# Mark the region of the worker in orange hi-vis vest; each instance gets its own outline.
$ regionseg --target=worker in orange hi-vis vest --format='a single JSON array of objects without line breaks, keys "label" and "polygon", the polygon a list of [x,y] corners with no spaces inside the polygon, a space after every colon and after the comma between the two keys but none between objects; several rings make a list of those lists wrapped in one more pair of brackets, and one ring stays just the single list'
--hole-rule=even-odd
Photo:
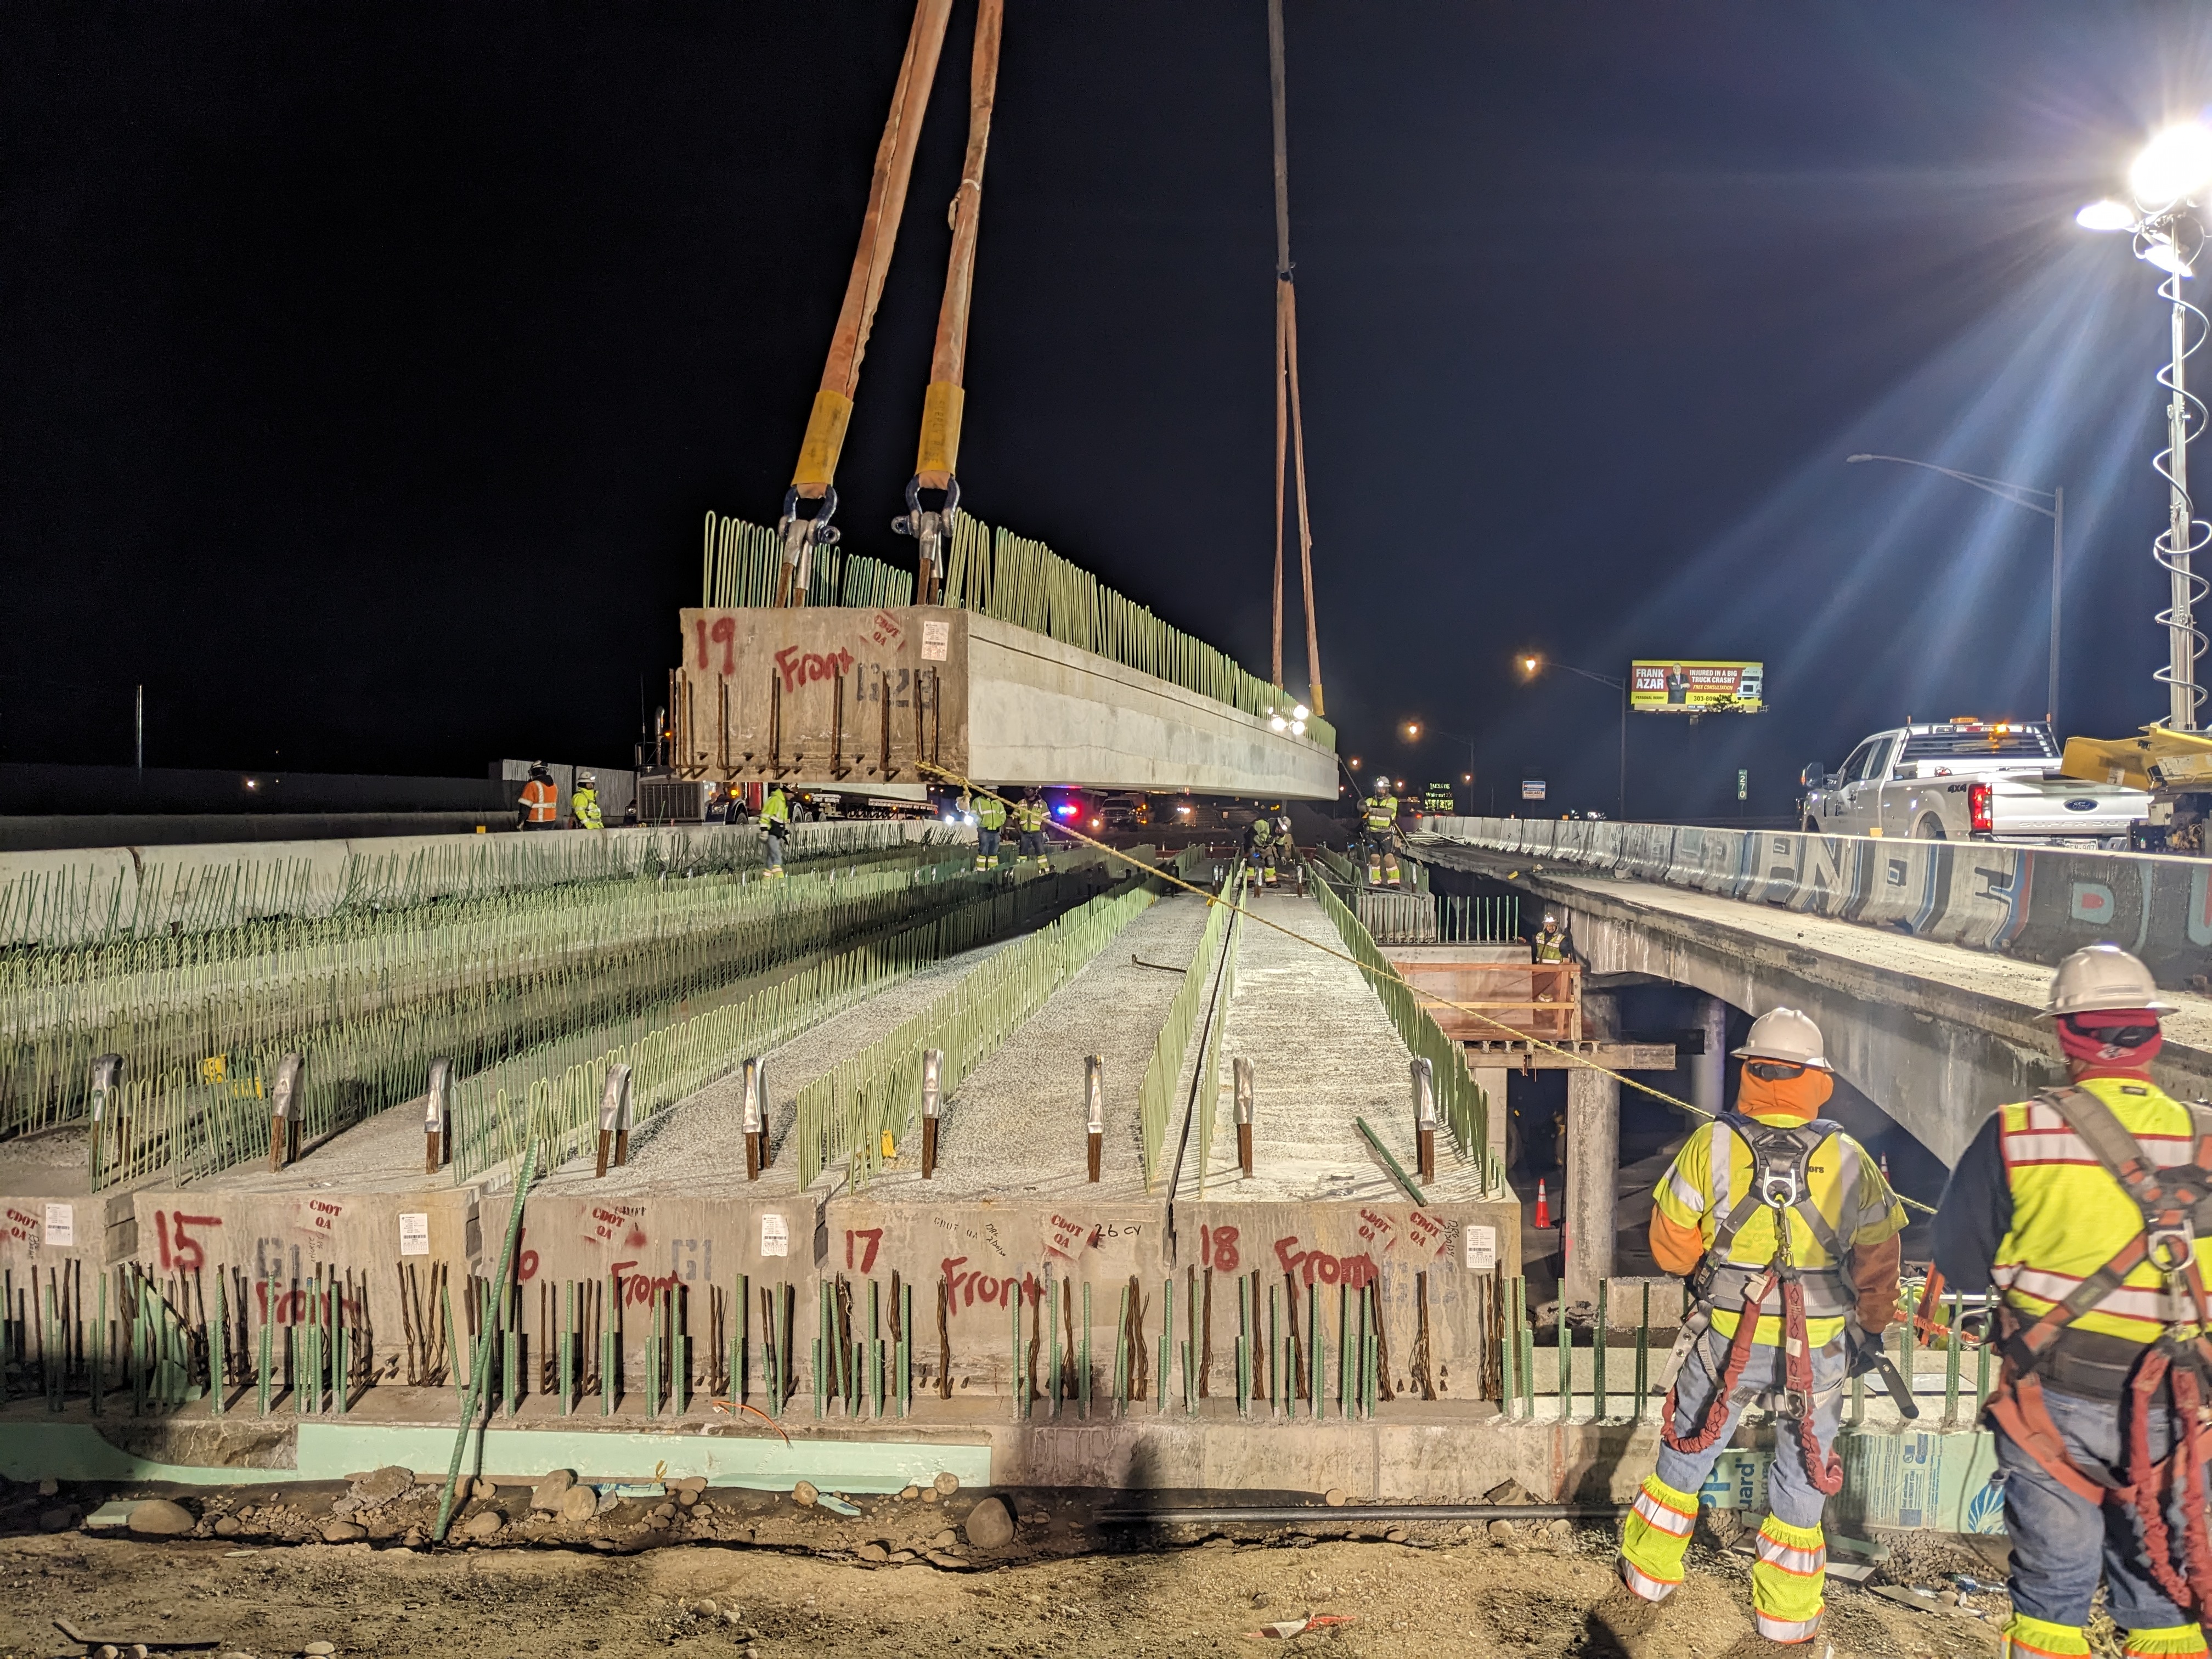
[{"label": "worker in orange hi-vis vest", "polygon": [[520,799],[518,828],[528,830],[549,830],[556,828],[558,791],[545,762],[533,762]]}]

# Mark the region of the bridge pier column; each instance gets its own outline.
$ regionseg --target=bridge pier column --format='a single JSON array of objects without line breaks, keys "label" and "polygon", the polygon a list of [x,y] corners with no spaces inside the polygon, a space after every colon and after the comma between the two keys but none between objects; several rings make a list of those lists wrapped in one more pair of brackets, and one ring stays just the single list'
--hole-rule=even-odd
[{"label": "bridge pier column", "polygon": [[1613,1076],[1582,1066],[1567,1071],[1567,1164],[1565,1215],[1568,1247],[1561,1300],[1568,1305],[1580,1301],[1595,1305],[1600,1284],[1613,1275],[1618,1214],[1617,1190],[1620,1127],[1619,1084]]},{"label": "bridge pier column", "polygon": [[1508,1104],[1509,1070],[1501,1066],[1469,1067],[1474,1082],[1483,1091],[1489,1103],[1487,1131],[1488,1152],[1502,1170],[1508,1161],[1510,1111]]},{"label": "bridge pier column", "polygon": [[1704,1052],[1693,1058],[1691,1067],[1692,1103],[1703,1111],[1717,1115],[1723,1109],[1726,1089],[1726,1038],[1728,1004],[1717,996],[1702,997],[1698,1014],[1705,1037]]}]

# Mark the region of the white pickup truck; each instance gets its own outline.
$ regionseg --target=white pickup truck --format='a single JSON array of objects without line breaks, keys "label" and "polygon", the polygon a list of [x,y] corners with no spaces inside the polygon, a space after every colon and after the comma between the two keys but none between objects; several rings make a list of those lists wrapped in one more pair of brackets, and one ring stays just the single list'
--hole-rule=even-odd
[{"label": "white pickup truck", "polygon": [[2118,849],[2128,848],[2130,824],[2147,816],[2152,798],[2140,790],[2069,778],[2058,771],[2060,750],[2043,722],[1992,722],[1959,719],[1880,732],[1860,743],[1837,773],[1815,762],[1802,773],[1802,824],[1807,833],[1857,835],[1927,840],[1974,839]]}]

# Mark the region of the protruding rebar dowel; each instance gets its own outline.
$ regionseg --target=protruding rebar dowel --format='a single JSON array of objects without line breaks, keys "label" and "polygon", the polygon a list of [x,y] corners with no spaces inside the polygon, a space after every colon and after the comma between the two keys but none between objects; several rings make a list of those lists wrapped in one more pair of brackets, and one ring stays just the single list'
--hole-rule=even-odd
[{"label": "protruding rebar dowel", "polygon": [[940,1049],[927,1049],[922,1057],[921,1110],[922,1115],[922,1176],[925,1180],[933,1177],[939,1145],[939,1121],[942,1105],[941,1082],[944,1054]]},{"label": "protruding rebar dowel", "polygon": [[1242,1175],[1249,1178],[1254,1174],[1254,1070],[1250,1060],[1237,1057],[1233,1062],[1235,1111],[1238,1157]]},{"label": "protruding rebar dowel", "polygon": [[756,1181],[766,1164],[767,1111],[764,1091],[764,1072],[760,1058],[748,1058],[743,1062],[741,1086],[741,1128],[745,1147],[747,1181]]},{"label": "protruding rebar dowel", "polygon": [[1436,1173],[1435,1155],[1437,1121],[1431,1061],[1425,1057],[1410,1060],[1410,1074],[1416,1135],[1419,1178],[1425,1182],[1434,1180]]},{"label": "protruding rebar dowel", "polygon": [[424,1118],[426,1141],[425,1173],[434,1174],[451,1160],[450,1102],[451,1064],[448,1060],[441,1059],[433,1061],[429,1071]]},{"label": "protruding rebar dowel", "polygon": [[1088,1179],[1092,1184],[1100,1182],[1104,1127],[1104,1113],[1103,1087],[1103,1056],[1093,1054],[1086,1056],[1085,1091],[1087,1132],[1087,1160]]},{"label": "protruding rebar dowel", "polygon": [[299,1095],[303,1061],[298,1053],[288,1053],[279,1060],[270,1091],[271,1112],[270,1152],[272,1170],[281,1170],[297,1158],[300,1141],[299,1121],[302,1103]]}]

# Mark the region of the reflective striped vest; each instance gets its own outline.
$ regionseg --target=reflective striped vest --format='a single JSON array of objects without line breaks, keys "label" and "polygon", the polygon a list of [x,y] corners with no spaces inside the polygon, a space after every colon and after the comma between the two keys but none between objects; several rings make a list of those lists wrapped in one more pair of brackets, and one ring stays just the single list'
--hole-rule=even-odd
[{"label": "reflective striped vest", "polygon": [[556,818],[557,802],[557,791],[555,785],[546,781],[533,779],[525,784],[520,795],[520,802],[525,810],[527,822],[533,823],[552,823]]},{"label": "reflective striped vest", "polygon": [[1032,801],[1024,803],[1016,809],[1018,826],[1025,834],[1042,830],[1047,821],[1048,809],[1042,803]]},{"label": "reflective striped vest", "polygon": [[[1847,1250],[1877,1244],[1905,1229],[1905,1215],[1876,1164],[1849,1133],[1834,1129],[1820,1140],[1806,1160],[1806,1186],[1812,1206]],[[1656,1206],[1679,1227],[1698,1229],[1710,1249],[1723,1221],[1752,1191],[1754,1160],[1750,1145],[1724,1120],[1717,1120],[1692,1133],[1655,1194]],[[1792,1261],[1802,1271],[1809,1341],[1822,1346],[1837,1334],[1855,1298],[1842,1261],[1826,1249],[1802,1216],[1790,1214]],[[1761,1270],[1774,1259],[1776,1241],[1772,1208],[1755,1203],[1730,1243],[1725,1263],[1734,1267]],[[1733,1293],[1716,1297],[1712,1324],[1723,1334],[1733,1336],[1740,1319],[1742,1275],[1737,1274]],[[1778,1295],[1765,1304],[1755,1340],[1775,1345],[1782,1340]]]},{"label": "reflective striped vest", "polygon": [[1364,802],[1365,825],[1370,832],[1378,833],[1389,830],[1395,825],[1398,813],[1398,803],[1395,796],[1369,796]]},{"label": "reflective striped vest", "polygon": [[763,828],[773,828],[779,831],[790,823],[790,810],[783,790],[779,787],[769,789],[759,817]]},{"label": "reflective striped vest", "polygon": [[594,790],[586,787],[578,789],[572,797],[572,810],[577,826],[582,829],[597,830],[604,827],[602,812]]},{"label": "reflective striped vest", "polygon": [[[2142,1212],[2056,1109],[2039,1099],[2000,1108],[2000,1147],[2014,1202],[2013,1225],[1998,1249],[1994,1277],[2008,1304],[2032,1322],[2050,1310],[2142,1231]],[[2102,1102],[2136,1139],[2152,1162],[2167,1167],[2189,1162],[2194,1149],[2191,1112],[2147,1080],[2103,1077],[2076,1085]],[[2148,1344],[2186,1315],[2184,1307],[2170,1302],[2157,1267],[2146,1261],[2073,1327]],[[2212,1238],[2198,1237],[2194,1247],[2203,1272],[2212,1278]]]},{"label": "reflective striped vest", "polygon": [[1006,821],[1006,810],[1004,803],[995,798],[988,796],[975,802],[975,810],[978,825],[982,829],[996,832],[1002,829]]}]

